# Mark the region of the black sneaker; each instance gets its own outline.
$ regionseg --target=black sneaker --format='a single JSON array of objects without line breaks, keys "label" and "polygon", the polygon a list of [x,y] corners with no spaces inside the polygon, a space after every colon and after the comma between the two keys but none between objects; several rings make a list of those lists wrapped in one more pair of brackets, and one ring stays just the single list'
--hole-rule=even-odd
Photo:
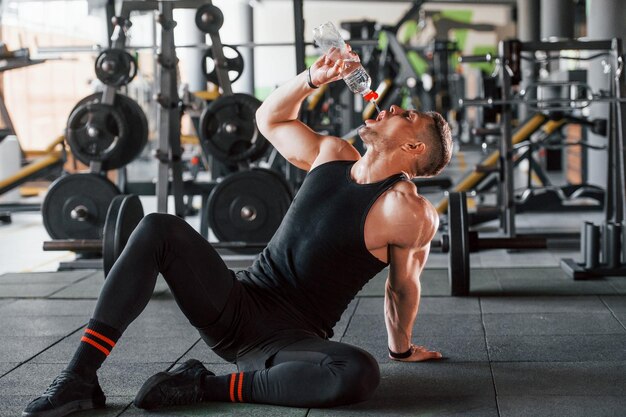
[{"label": "black sneaker", "polygon": [[104,394],[98,382],[97,378],[92,382],[87,382],[78,375],[70,371],[64,370],[57,376],[43,394],[29,403],[22,413],[22,417],[62,417],[76,411],[100,408],[104,408],[106,399]]},{"label": "black sneaker", "polygon": [[134,403],[136,407],[144,409],[154,409],[162,407],[177,405],[185,405],[199,403],[206,400],[203,390],[203,379],[207,376],[213,376],[214,374],[206,369],[202,363],[195,359],[191,359],[172,371],[168,372],[159,372],[148,379],[141,388],[135,398]]}]

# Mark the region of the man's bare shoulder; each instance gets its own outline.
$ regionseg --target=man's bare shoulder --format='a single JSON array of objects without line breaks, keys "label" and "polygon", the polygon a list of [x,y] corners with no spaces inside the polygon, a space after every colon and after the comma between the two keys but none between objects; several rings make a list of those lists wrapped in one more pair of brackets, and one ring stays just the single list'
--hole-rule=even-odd
[{"label": "man's bare shoulder", "polygon": [[429,200],[419,194],[416,186],[410,181],[399,181],[386,193],[385,200],[385,216],[389,225],[391,230],[395,233],[399,244],[422,247],[431,241],[437,231],[439,224],[439,217],[435,208]]},{"label": "man's bare shoulder", "polygon": [[361,157],[358,151],[348,142],[340,138],[332,136],[325,136],[320,146],[320,151],[316,159],[311,168],[312,169],[317,166],[327,162],[338,160],[357,160]]}]

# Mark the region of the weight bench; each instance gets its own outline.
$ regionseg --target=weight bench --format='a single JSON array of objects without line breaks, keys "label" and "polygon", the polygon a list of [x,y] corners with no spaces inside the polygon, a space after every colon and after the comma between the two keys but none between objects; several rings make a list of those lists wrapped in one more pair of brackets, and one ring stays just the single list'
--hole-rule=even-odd
[{"label": "weight bench", "polygon": [[[476,168],[464,176],[453,188],[452,192],[462,192],[471,190],[477,186],[492,172],[496,169],[500,154],[500,150],[495,150],[481,161]],[[559,122],[549,120],[547,115],[540,113],[536,113],[524,121],[515,131],[512,138],[513,145],[517,144],[527,139],[541,127],[550,123],[560,127]],[[437,212],[441,214],[448,212],[448,198],[446,197],[436,205]]]}]

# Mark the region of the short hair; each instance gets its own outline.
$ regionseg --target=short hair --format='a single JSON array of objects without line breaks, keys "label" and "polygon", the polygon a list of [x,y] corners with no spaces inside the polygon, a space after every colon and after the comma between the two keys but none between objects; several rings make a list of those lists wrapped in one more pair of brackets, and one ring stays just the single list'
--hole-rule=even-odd
[{"label": "short hair", "polygon": [[424,113],[432,118],[433,124],[427,128],[426,133],[431,150],[428,154],[429,157],[427,165],[418,166],[417,176],[427,177],[434,176],[440,173],[449,162],[451,158],[452,148],[452,140],[451,131],[449,125],[443,116],[439,113],[432,111]]}]

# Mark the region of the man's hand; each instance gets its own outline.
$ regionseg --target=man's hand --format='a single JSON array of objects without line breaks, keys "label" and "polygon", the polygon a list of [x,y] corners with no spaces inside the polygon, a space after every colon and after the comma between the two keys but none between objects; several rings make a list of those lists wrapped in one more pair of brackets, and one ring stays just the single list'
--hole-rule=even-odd
[{"label": "man's hand", "polygon": [[[314,85],[319,86],[338,80],[342,78],[345,67],[348,62],[341,58],[338,48],[331,48],[327,54],[321,56],[310,68],[311,80]],[[350,52],[351,58],[349,62],[359,62],[359,58],[356,53]]]},{"label": "man's hand", "polygon": [[408,358],[394,358],[390,355],[389,358],[396,361],[409,362],[416,362],[442,358],[442,354],[437,351],[429,351],[426,347],[422,346],[418,346],[411,344],[410,346],[411,354]]}]

